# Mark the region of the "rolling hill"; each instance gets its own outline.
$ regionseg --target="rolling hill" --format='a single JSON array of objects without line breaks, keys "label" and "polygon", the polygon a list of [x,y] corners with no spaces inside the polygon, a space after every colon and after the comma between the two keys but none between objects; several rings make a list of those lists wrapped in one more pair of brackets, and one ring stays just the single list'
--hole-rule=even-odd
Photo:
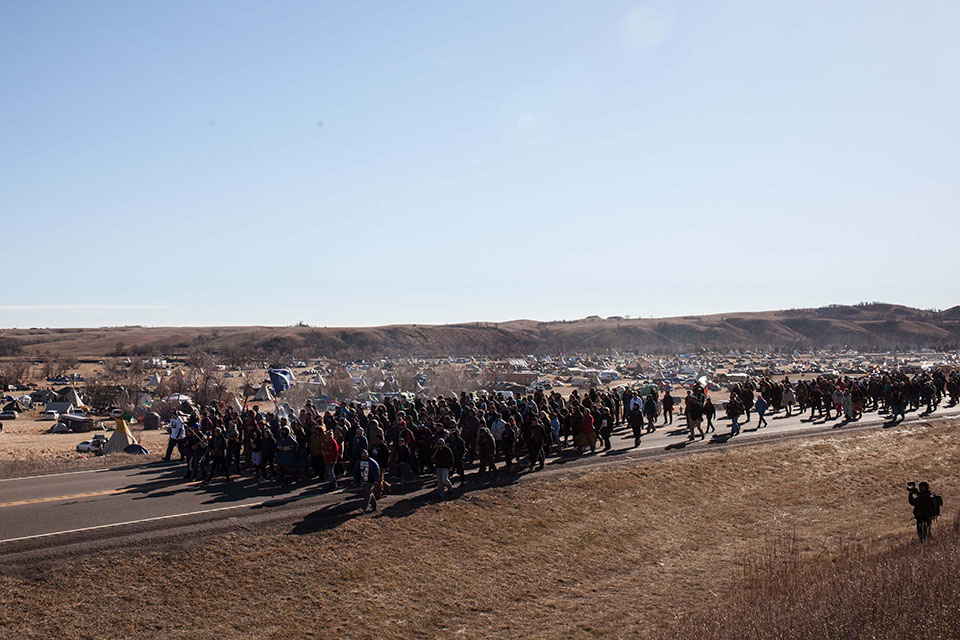
[{"label": "rolling hill", "polygon": [[497,323],[482,322],[444,325],[398,325],[353,328],[345,327],[113,327],[82,329],[10,329],[0,331],[0,344],[8,355],[87,357],[184,353],[199,349],[228,356],[232,353],[257,353],[267,357],[289,353],[304,358],[322,355],[341,358],[366,358],[384,355],[402,356],[491,355],[597,352],[611,349],[650,352],[673,352],[709,348],[821,348],[844,347],[860,349],[956,348],[960,343],[960,305],[943,311],[930,311],[879,303],[853,306],[836,305],[819,308],[646,319],[602,318],[595,316],[579,320],[547,322],[520,320]]}]

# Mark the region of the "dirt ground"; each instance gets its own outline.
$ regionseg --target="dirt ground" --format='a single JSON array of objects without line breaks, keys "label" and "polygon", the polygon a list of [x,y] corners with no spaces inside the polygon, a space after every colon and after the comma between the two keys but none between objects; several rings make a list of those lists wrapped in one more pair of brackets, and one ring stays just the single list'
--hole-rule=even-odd
[{"label": "dirt ground", "polygon": [[0,629],[17,638],[218,638],[610,638],[643,637],[703,608],[722,606],[742,578],[745,562],[781,536],[794,536],[806,559],[837,557],[852,548],[882,549],[912,539],[912,521],[904,487],[907,480],[928,480],[946,500],[943,522],[952,522],[960,489],[960,446],[954,436],[960,420],[773,444],[672,458],[631,467],[563,474],[415,508],[399,503],[374,516],[358,516],[324,530],[321,519],[309,520],[275,531],[255,531],[219,537],[191,547],[146,550],[86,558],[53,566],[7,568],[0,577]]}]

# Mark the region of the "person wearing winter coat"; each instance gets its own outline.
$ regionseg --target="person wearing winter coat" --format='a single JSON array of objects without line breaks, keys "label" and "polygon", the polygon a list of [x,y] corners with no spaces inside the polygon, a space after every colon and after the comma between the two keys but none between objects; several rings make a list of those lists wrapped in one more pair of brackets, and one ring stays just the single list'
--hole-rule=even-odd
[{"label": "person wearing winter coat", "polygon": [[447,489],[453,489],[453,486],[449,479],[450,470],[454,464],[454,457],[450,448],[442,437],[437,440],[436,447],[432,457],[432,462],[436,471],[437,483],[437,490],[441,499],[445,498]]},{"label": "person wearing winter coat", "polygon": [[648,427],[646,431],[648,433],[654,432],[656,428],[656,420],[658,413],[657,400],[652,394],[643,400],[643,410],[648,422]]},{"label": "person wearing winter coat", "polygon": [[785,385],[783,390],[781,403],[786,409],[786,416],[789,417],[792,415],[792,408],[796,401],[796,395],[791,386],[789,385]]},{"label": "person wearing winter coat", "polygon": [[338,483],[336,473],[336,465],[339,460],[340,452],[340,447],[332,431],[326,429],[323,433],[323,439],[321,448],[321,452],[324,470],[324,476],[330,484],[331,490],[338,490]]},{"label": "person wearing winter coat", "polygon": [[277,442],[277,459],[280,475],[281,482],[290,482],[296,478],[297,471],[296,467],[299,445],[296,439],[292,437],[289,427],[283,426],[280,431],[280,437]]},{"label": "person wearing winter coat", "polygon": [[368,451],[362,450],[354,468],[354,481],[361,486],[363,491],[364,508],[363,509],[364,513],[375,511],[377,507],[377,502],[374,490],[380,479],[381,473],[379,465],[375,460],[371,458]]},{"label": "person wearing winter coat", "polygon": [[663,415],[663,424],[672,424],[674,404],[675,400],[668,389],[662,399]]},{"label": "person wearing winter coat", "polygon": [[596,433],[594,427],[594,419],[591,411],[584,411],[580,423],[576,441],[578,453],[582,453],[583,449],[589,446],[591,453],[595,453],[596,449]]},{"label": "person wearing winter coat", "polygon": [[477,443],[477,447],[479,458],[478,476],[484,473],[488,470],[492,472],[494,476],[498,475],[494,461],[496,450],[496,443],[490,430],[486,427],[482,427],[479,431]]},{"label": "person wearing winter coat", "polygon": [[545,464],[544,446],[546,439],[546,431],[542,423],[539,419],[534,419],[527,433],[527,446],[529,458],[529,466],[532,471],[537,464],[542,471]]},{"label": "person wearing winter coat", "polygon": [[731,421],[731,436],[737,436],[740,432],[739,418],[743,415],[744,407],[738,396],[732,393],[726,407],[726,412]]},{"label": "person wearing winter coat", "polygon": [[324,461],[323,448],[326,437],[326,433],[324,429],[318,425],[313,425],[310,429],[310,433],[308,442],[311,466],[314,474],[317,478],[324,478]]},{"label": "person wearing winter coat", "polygon": [[758,429],[768,425],[765,415],[766,412],[769,408],[769,404],[763,394],[759,394],[756,400],[755,409],[758,416]]},{"label": "person wearing winter coat", "polygon": [[713,421],[716,414],[716,408],[709,396],[706,396],[703,402],[703,418],[706,419],[707,423],[706,431],[707,433],[716,431]]}]

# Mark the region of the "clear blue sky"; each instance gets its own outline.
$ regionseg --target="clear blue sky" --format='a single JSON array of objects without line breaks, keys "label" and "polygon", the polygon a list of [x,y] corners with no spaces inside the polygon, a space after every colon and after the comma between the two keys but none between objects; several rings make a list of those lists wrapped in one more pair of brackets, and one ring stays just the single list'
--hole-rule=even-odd
[{"label": "clear blue sky", "polygon": [[955,305],[960,181],[960,3],[949,1],[708,2],[458,1],[410,2],[127,2],[1,0],[0,10],[0,216],[3,228],[1,326],[260,324],[364,325],[620,315],[651,316],[807,306],[874,299],[931,308]]}]

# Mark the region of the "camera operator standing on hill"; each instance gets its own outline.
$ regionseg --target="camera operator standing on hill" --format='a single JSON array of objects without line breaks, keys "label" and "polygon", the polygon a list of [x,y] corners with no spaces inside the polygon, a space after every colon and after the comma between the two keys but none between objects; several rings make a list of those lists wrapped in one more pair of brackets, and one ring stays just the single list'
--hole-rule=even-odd
[{"label": "camera operator standing on hill", "polygon": [[939,516],[943,502],[941,497],[931,492],[927,482],[920,482],[918,486],[915,482],[908,482],[907,487],[909,494],[909,502],[913,507],[914,516],[917,522],[917,531],[919,539],[922,543],[930,536],[932,523],[935,518]]}]

